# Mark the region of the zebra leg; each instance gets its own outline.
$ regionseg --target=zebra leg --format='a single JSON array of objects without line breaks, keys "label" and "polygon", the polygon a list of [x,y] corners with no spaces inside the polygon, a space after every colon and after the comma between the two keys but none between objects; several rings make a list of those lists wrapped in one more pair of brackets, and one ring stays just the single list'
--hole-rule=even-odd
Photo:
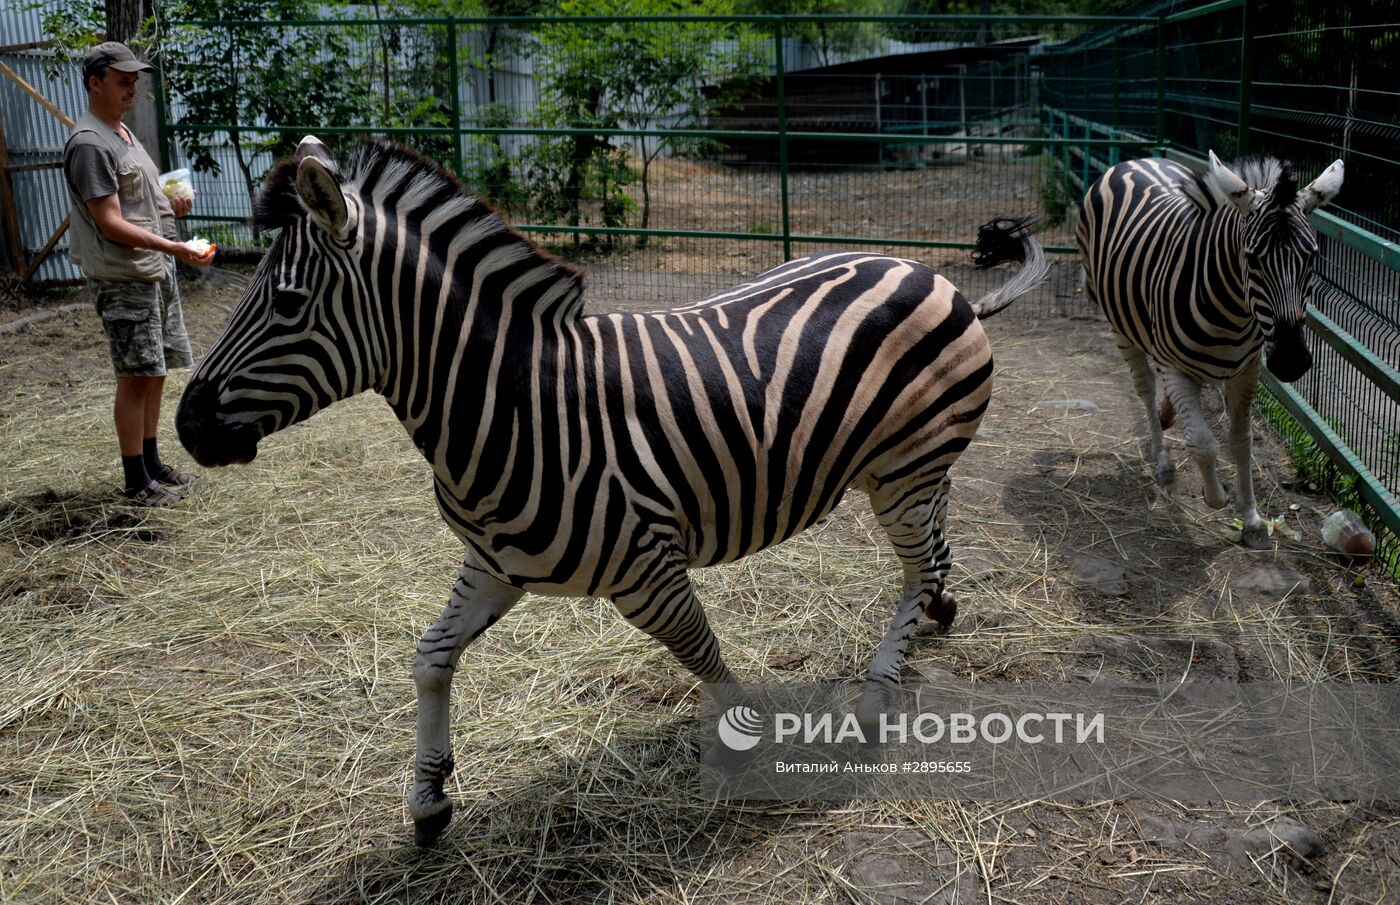
[{"label": "zebra leg", "polygon": [[[656,584],[613,599],[614,604],[625,620],[666,647],[684,667],[703,682],[705,691],[721,710],[737,705],[749,705],[749,699],[724,661],[716,638],[685,570],[678,569]],[[717,743],[701,759],[708,763],[732,759],[733,752]]]},{"label": "zebra leg", "polygon": [[450,685],[462,649],[501,617],[517,602],[524,592],[504,584],[477,568],[470,559],[463,564],[446,608],[418,643],[413,672],[417,693],[417,742],[414,781],[407,805],[415,824],[415,842],[423,847],[434,843],[451,819],[452,803],[442,787],[454,768],[450,736]]},{"label": "zebra leg", "polygon": [[1267,528],[1257,508],[1252,479],[1252,438],[1251,407],[1260,367],[1260,358],[1256,356],[1246,369],[1226,383],[1226,407],[1229,419],[1229,441],[1237,473],[1237,490],[1236,503],[1242,522],[1241,543],[1252,549],[1269,549],[1271,545]]},{"label": "zebra leg", "polygon": [[1201,403],[1201,386],[1180,371],[1168,369],[1164,375],[1168,394],[1175,408],[1182,418],[1187,437],[1188,448],[1202,473],[1205,501],[1211,508],[1219,509],[1229,505],[1229,495],[1219,477],[1217,467],[1217,447],[1205,418]]},{"label": "zebra leg", "polygon": [[856,711],[858,721],[866,728],[876,725],[880,714],[888,708],[891,692],[900,685],[902,669],[910,640],[921,614],[931,617],[946,631],[957,614],[956,597],[945,589],[945,581],[952,562],[951,552],[944,534],[951,482],[945,473],[941,478],[919,477],[912,486],[906,481],[874,489],[870,496],[876,516],[890,538],[904,571],[903,588],[895,616],[868,670],[868,678]]},{"label": "zebra leg", "polygon": [[1164,412],[1159,410],[1157,379],[1147,354],[1141,349],[1120,343],[1120,350],[1131,372],[1134,386],[1146,410],[1146,419],[1148,431],[1148,443],[1144,455],[1155,468],[1154,479],[1161,488],[1171,485],[1175,478],[1175,468],[1164,442]]}]

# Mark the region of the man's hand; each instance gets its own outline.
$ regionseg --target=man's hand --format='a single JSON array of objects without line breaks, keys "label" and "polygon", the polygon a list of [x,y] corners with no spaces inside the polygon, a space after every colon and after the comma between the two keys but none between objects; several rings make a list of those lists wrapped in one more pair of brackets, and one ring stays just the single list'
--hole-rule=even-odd
[{"label": "man's hand", "polygon": [[202,256],[184,243],[172,241],[122,219],[118,197],[114,194],[88,200],[86,203],[104,237],[111,241],[137,248],[145,248],[171,255],[191,266],[201,268],[209,266],[214,258],[213,250]]},{"label": "man's hand", "polygon": [[176,258],[191,266],[198,268],[205,268],[211,264],[215,255],[215,249],[210,249],[207,254],[201,255],[184,243],[174,243],[176,249],[173,253]]},{"label": "man's hand", "polygon": [[192,209],[193,199],[184,197],[169,198],[175,217],[180,218],[187,216]]}]

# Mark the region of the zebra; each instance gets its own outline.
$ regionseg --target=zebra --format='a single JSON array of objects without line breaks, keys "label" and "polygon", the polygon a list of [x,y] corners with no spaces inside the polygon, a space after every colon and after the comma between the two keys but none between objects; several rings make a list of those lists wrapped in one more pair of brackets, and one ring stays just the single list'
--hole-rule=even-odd
[{"label": "zebra", "polygon": [[744,701],[688,580],[688,568],[732,561],[792,537],[830,513],[850,486],[864,488],[903,565],[903,590],[896,616],[871,665],[861,704],[869,721],[897,682],[906,648],[921,613],[946,628],[956,615],[956,599],[944,586],[952,559],[943,534],[952,465],[972,439],[991,398],[992,356],[980,321],[1039,285],[1048,271],[1043,254],[1021,221],[998,221],[982,230],[983,267],[1017,256],[1024,266],[1002,286],[973,305],[927,265],[873,254],[833,253],[796,259],[726,292],[678,309],[647,314],[582,314],[582,272],[540,251],[438,165],[383,139],[360,144],[344,173],[324,145],[309,136],[267,175],[256,202],[257,222],[280,230],[234,312],[187,385],[175,418],[182,443],[204,467],[251,462],[261,439],[357,392],[381,393],[432,468],[438,509],[467,549],[447,606],[418,644],[412,672],[418,700],[417,745],[409,805],[419,846],[432,845],[450,820],[452,804],[442,785],[453,769],[449,721],[449,686],[463,648],[509,611],[524,593],[610,598],[626,621],[666,646],[723,705]]},{"label": "zebra", "polygon": [[[1300,190],[1291,165],[1271,156],[1253,156],[1228,167],[1211,150],[1208,171],[1199,175],[1168,159],[1143,159],[1116,164],[1089,187],[1079,213],[1076,236],[1086,275],[1086,292],[1105,313],[1147,413],[1148,443],[1144,454],[1155,467],[1155,481],[1165,488],[1175,479],[1174,467],[1163,441],[1163,431],[1182,412],[1188,448],[1202,473],[1206,503],[1215,510],[1229,505],[1229,494],[1218,476],[1216,446],[1199,404],[1201,385],[1224,383],[1230,447],[1237,471],[1236,505],[1242,522],[1241,542],[1254,549],[1269,548],[1268,530],[1256,507],[1251,470],[1251,403],[1260,372],[1262,349],[1265,367],[1282,382],[1301,378],[1313,364],[1304,337],[1305,309],[1318,242],[1306,216],[1335,197],[1344,183],[1343,161],[1332,162],[1312,183]],[[1159,403],[1158,372],[1163,386]]]}]

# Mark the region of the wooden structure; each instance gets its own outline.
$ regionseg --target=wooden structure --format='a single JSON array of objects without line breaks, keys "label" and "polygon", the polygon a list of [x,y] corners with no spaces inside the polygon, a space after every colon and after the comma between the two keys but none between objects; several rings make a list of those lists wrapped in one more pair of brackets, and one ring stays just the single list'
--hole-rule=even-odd
[{"label": "wooden structure", "polygon": [[[1026,99],[1012,97],[1005,87],[1008,80],[996,78],[997,68],[1027,56],[1032,47],[1041,43],[1039,36],[978,46],[962,45],[944,49],[873,57],[838,64],[788,72],[784,82],[789,162],[796,164],[861,164],[881,162],[880,143],[803,139],[800,133],[866,133],[898,135],[942,135],[967,134],[970,121],[990,119],[993,111],[1014,108]],[[722,107],[709,117],[708,129],[776,131],[779,127],[777,83],[768,78],[738,101]],[[777,163],[778,144],[770,139],[724,138],[720,159],[727,161]]]},{"label": "wooden structure", "polygon": [[[67,229],[70,221],[66,217],[44,244],[31,258],[25,249],[22,238],[16,197],[12,179],[13,173],[29,170],[62,168],[62,160],[16,165],[10,162],[3,121],[0,119],[0,228],[4,234],[6,255],[12,269],[22,281],[31,282],[40,265],[52,252]],[[6,64],[0,61],[0,74],[12,81],[41,107],[70,129],[76,122]],[[0,53],[37,49],[53,45],[54,41],[41,41],[14,45],[0,46]],[[45,281],[50,284],[74,281]]]}]

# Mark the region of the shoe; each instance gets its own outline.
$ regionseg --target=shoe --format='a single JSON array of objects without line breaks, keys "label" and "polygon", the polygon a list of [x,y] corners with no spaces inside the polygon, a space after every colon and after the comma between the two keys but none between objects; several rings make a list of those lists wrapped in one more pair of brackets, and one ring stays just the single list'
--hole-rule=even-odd
[{"label": "shoe", "polygon": [[182,501],[183,497],[167,489],[154,481],[152,481],[142,488],[127,488],[122,491],[123,495],[133,504],[140,507],[157,508],[168,508]]},{"label": "shoe", "polygon": [[171,486],[187,486],[199,480],[199,475],[179,471],[163,462],[158,472],[151,473],[152,479],[163,484]]}]

